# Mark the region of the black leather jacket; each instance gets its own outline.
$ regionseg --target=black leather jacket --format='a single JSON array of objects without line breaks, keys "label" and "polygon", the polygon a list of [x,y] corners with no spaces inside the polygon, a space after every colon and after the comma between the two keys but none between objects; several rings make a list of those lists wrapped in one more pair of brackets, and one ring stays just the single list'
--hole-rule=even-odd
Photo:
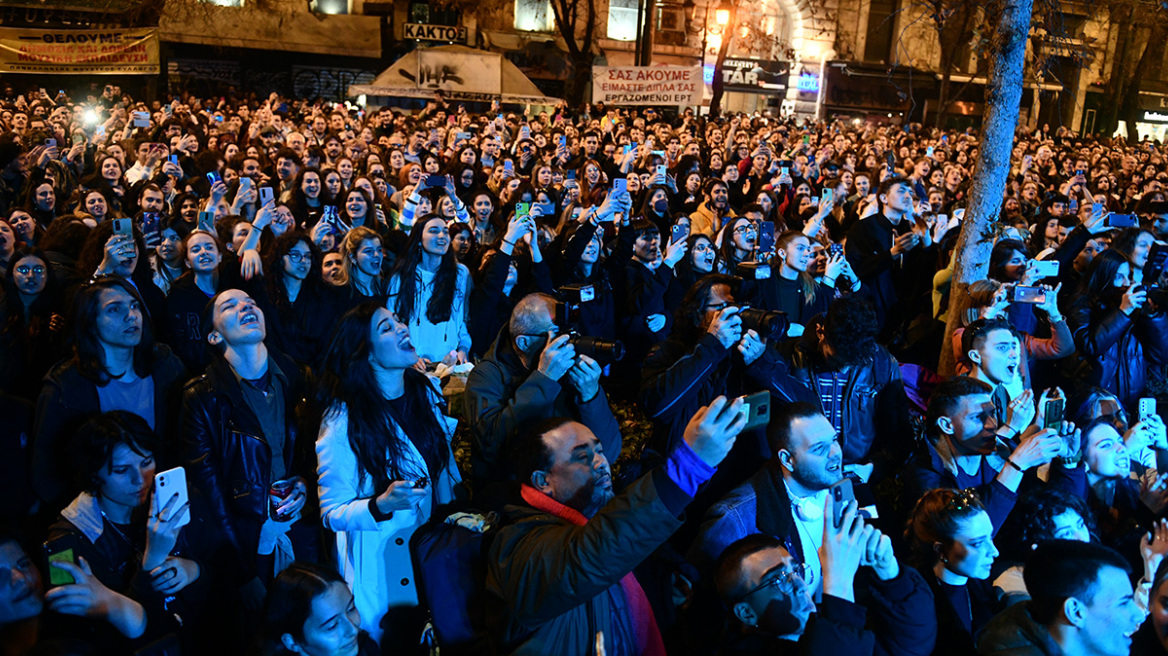
[{"label": "black leather jacket", "polygon": [[[268,492],[271,484],[272,452],[258,419],[243,398],[239,383],[229,365],[222,357],[215,357],[203,375],[189,383],[183,391],[181,421],[182,455],[190,482],[207,500],[212,515],[238,559],[240,583],[255,577],[255,564],[260,531],[269,511]],[[270,362],[275,362],[283,376],[273,376],[273,382],[282,386],[284,396],[286,438],[282,451],[287,477],[298,476],[314,481],[315,465],[313,454],[314,434],[304,434],[300,427],[310,425],[312,415],[309,411],[310,371],[282,354],[269,349]],[[306,506],[301,518],[313,517]]]},{"label": "black leather jacket", "polygon": [[[852,366],[847,370],[843,396],[844,404],[840,437],[844,461],[848,464],[873,460],[891,460],[891,464],[898,464],[906,458],[912,447],[912,432],[909,422],[908,403],[897,361],[883,346],[878,346],[876,353],[867,361]],[[778,353],[768,351],[767,359],[772,367],[769,381],[772,393],[788,401],[805,401],[823,409],[817,373],[830,370],[822,362],[818,353],[807,348],[806,340],[791,340],[781,346],[782,363],[773,359]]]},{"label": "black leather jacket", "polygon": [[1143,310],[1137,311],[1130,317],[1119,310],[1093,303],[1086,297],[1081,297],[1075,301],[1067,317],[1079,354],[1088,366],[1087,383],[1099,386],[1116,395],[1127,408],[1132,409],[1145,391],[1148,365],[1162,365],[1168,355],[1168,315],[1163,312],[1150,314]]}]

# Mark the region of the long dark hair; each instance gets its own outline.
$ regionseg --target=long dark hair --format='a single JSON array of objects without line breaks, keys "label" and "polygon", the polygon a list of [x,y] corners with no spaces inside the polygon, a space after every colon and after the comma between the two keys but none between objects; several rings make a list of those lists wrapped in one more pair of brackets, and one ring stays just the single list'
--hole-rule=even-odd
[{"label": "long dark hair", "polygon": [[[11,335],[21,334],[31,336],[48,329],[48,323],[57,304],[58,294],[57,285],[54,278],[52,265],[43,252],[35,248],[19,248],[13,254],[8,263],[6,280],[4,281],[5,303],[5,315],[0,320],[0,334]],[[29,316],[25,317],[25,308],[17,290],[14,273],[18,262],[27,257],[39,258],[45,267],[45,287],[29,307]],[[28,326],[27,333],[23,327],[27,320]]]},{"label": "long dark hair", "polygon": [[114,289],[125,291],[139,306],[143,315],[141,340],[133,352],[134,371],[140,378],[152,375],[154,363],[154,340],[148,313],[140,295],[133,285],[116,275],[105,275],[82,287],[77,293],[74,300],[74,352],[72,362],[82,376],[99,386],[107,385],[111,378],[103,362],[103,350],[97,335],[97,316],[101,309],[100,302],[101,291]]},{"label": "long dark hair", "polygon": [[1093,304],[1110,301],[1114,295],[1114,283],[1115,277],[1121,265],[1130,263],[1128,256],[1110,248],[1095,256],[1089,265],[1083,277],[1080,290],[1080,296],[1085,297]]},{"label": "long dark hair", "polygon": [[[393,481],[419,477],[420,472],[403,470],[409,448],[407,441],[397,439],[386,428],[395,424],[389,409],[389,404],[381,394],[370,363],[372,319],[381,304],[366,301],[345,314],[336,327],[322,367],[320,403],[329,413],[344,403],[348,413],[348,441],[357,459],[359,480],[370,475],[374,489],[383,490]],[[404,371],[406,411],[412,422],[407,426],[400,426],[424,457],[432,478],[449,464],[450,452],[445,430],[435,416],[435,404],[444,410],[445,402],[435,393],[428,376],[411,368]]]},{"label": "long dark hair", "polygon": [[[292,316],[293,310],[283,279],[284,272],[282,259],[297,244],[303,242],[310,250],[311,262],[307,276],[303,282],[302,292],[308,288],[317,289],[322,284],[321,271],[322,254],[318,246],[304,233],[298,230],[291,230],[276,238],[271,249],[266,252],[264,258],[264,266],[267,273],[266,279],[269,295],[282,318],[286,320]],[[297,321],[300,316],[292,318]]]},{"label": "long dark hair", "polygon": [[[445,219],[439,215],[431,213],[416,221],[411,229],[404,253],[397,259],[394,275],[398,277],[399,285],[395,306],[396,314],[404,321],[408,322],[414,318],[417,310],[414,306],[418,293],[419,281],[417,273],[421,266],[423,259],[422,237],[429,222],[436,219],[441,220],[445,225]],[[449,320],[453,313],[456,289],[458,282],[458,263],[451,246],[441,257],[441,262],[434,278],[432,292],[425,311],[426,318],[431,322],[437,324]]]}]

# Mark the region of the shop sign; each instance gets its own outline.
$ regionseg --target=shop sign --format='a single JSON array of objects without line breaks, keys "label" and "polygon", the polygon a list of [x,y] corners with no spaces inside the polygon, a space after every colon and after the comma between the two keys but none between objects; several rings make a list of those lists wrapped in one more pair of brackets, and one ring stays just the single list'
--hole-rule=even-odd
[{"label": "shop sign", "polygon": [[466,27],[459,26],[437,25],[406,23],[403,27],[403,38],[433,41],[466,42],[468,38],[468,31]]},{"label": "shop sign", "polygon": [[771,61],[729,57],[724,60],[722,68],[723,88],[727,91],[767,94],[785,95],[788,87],[790,68],[790,63],[785,61]]}]

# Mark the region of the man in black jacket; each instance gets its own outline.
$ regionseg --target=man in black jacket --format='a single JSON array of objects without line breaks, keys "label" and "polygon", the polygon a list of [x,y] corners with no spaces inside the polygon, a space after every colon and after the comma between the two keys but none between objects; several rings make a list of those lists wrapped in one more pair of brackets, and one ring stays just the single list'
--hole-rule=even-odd
[{"label": "man in black jacket", "polygon": [[[898,656],[929,655],[936,641],[937,626],[931,591],[918,573],[910,568],[901,568],[893,552],[890,539],[858,517],[853,506],[844,511],[840,527],[826,522],[821,547],[825,565],[823,598],[817,606],[801,575],[803,569],[773,537],[756,534],[742,539],[729,546],[716,565],[715,584],[721,598],[734,617],[733,635],[723,643],[722,654],[799,654],[807,656],[894,654]],[[863,573],[861,586],[855,582],[860,566],[870,566],[871,573]],[[865,625],[868,610],[879,616],[868,629]]]},{"label": "man in black jacket", "polygon": [[473,436],[472,449],[473,475],[478,488],[512,478],[503,461],[509,441],[539,422],[554,416],[570,417],[588,427],[600,440],[607,454],[615,460],[621,449],[620,431],[599,381],[602,368],[586,354],[577,356],[568,335],[559,334],[554,320],[555,298],[537,293],[522,298],[513,311],[508,325],[467,380],[465,405]]},{"label": "man in black jacket", "polygon": [[881,183],[877,194],[882,212],[860,220],[849,231],[845,247],[847,259],[876,302],[877,315],[881,326],[881,341],[887,343],[904,324],[915,317],[921,304],[928,300],[925,294],[932,279],[931,265],[935,264],[930,229],[915,224],[914,217],[912,182],[902,177],[888,177]]},{"label": "man in black jacket", "polygon": [[[735,396],[763,388],[763,383],[746,377],[771,373],[751,366],[764,354],[765,346],[757,332],[750,329],[744,330],[735,297],[736,279],[723,275],[710,275],[699,280],[683,299],[671,337],[651,348],[642,370],[641,389],[642,408],[655,423],[655,432],[646,450],[647,465],[669,452],[680,439],[689,418],[701,407],[720,395]],[[762,431],[752,431],[740,437],[733,452],[722,465],[714,481],[701,492],[704,502],[696,503],[697,513],[754,473],[770,456]]]},{"label": "man in black jacket", "polygon": [[[297,411],[306,407],[310,386],[308,369],[265,347],[265,318],[253,299],[241,290],[227,290],[216,295],[209,304],[203,323],[211,328],[206,339],[217,353],[205,373],[184,389],[181,418],[183,457],[191,484],[206,498],[233,551],[238,569],[237,574],[245,607],[257,608],[276,569],[295,558],[313,559],[318,549],[315,520],[299,521],[307,498],[306,476],[312,477],[316,465],[310,456],[314,438],[299,431]],[[269,494],[277,482],[283,484],[280,498]]]},{"label": "man in black jacket", "polygon": [[896,467],[906,460],[912,448],[912,438],[907,399],[897,360],[876,341],[878,326],[873,306],[867,298],[844,297],[834,301],[821,321],[813,321],[801,339],[784,343],[781,363],[775,360],[779,352],[769,350],[757,367],[774,367],[768,381],[775,396],[790,401],[807,401],[816,406],[839,433],[845,466],[865,483],[871,479],[873,463],[883,472],[886,466]]}]

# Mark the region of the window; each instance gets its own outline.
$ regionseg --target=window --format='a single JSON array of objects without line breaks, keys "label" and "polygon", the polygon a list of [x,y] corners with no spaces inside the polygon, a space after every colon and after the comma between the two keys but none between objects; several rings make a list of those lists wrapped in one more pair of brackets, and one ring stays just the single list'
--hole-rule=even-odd
[{"label": "window", "polygon": [[432,7],[430,1],[412,0],[408,7],[408,22],[417,24],[434,25],[446,25],[455,26],[460,25],[460,13],[456,6]]},{"label": "window", "polygon": [[334,15],[349,14],[348,0],[312,0],[310,7],[312,12],[322,14]]},{"label": "window", "polygon": [[872,0],[868,23],[868,32],[865,50],[865,61],[879,61],[884,62],[891,61],[894,41],[894,29],[896,21],[895,13],[897,8],[897,0]]},{"label": "window", "polygon": [[610,0],[609,5],[608,23],[607,30],[608,38],[621,41],[635,41],[637,37],[637,20],[639,0]]},{"label": "window", "polygon": [[552,32],[555,28],[554,14],[549,0],[515,0],[515,29],[522,31],[545,32]]}]

